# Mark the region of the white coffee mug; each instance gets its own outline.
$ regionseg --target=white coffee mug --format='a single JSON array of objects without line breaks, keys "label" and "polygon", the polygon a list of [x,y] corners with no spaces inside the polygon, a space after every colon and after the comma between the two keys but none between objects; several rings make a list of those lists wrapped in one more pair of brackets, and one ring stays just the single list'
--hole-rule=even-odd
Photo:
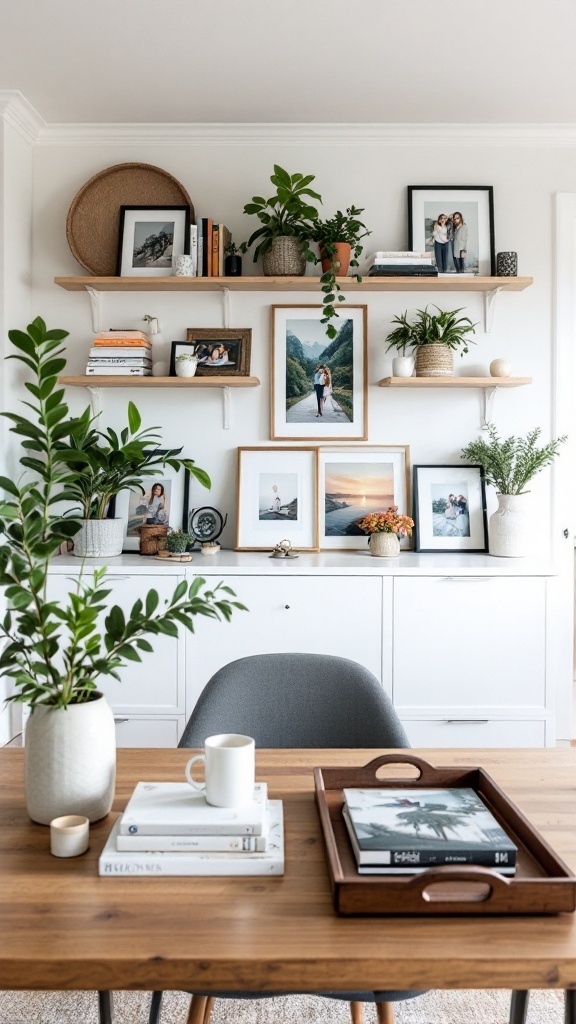
[{"label": "white coffee mug", "polygon": [[[254,796],[255,772],[255,741],[250,737],[238,734],[221,734],[206,738],[205,753],[193,756],[186,765],[186,777],[189,784],[195,789],[205,792],[207,802],[214,806],[228,808],[243,806],[251,802]],[[200,760],[205,762],[205,784],[193,780],[191,773],[192,766]]]}]

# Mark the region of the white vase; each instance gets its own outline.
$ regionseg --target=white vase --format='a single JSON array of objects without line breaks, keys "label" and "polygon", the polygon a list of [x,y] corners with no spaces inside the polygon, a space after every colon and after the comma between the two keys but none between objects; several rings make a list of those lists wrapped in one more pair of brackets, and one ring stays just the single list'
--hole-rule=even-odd
[{"label": "white vase", "polygon": [[176,376],[184,378],[190,378],[196,375],[198,360],[194,357],[188,357],[184,359],[177,360],[175,366],[176,372]]},{"label": "white vase", "polygon": [[533,533],[533,526],[529,507],[528,494],[514,495],[498,494],[499,508],[491,515],[489,523],[489,553],[494,556],[505,557],[523,557],[530,553],[531,546],[531,540]]},{"label": "white vase", "polygon": [[27,723],[25,734],[25,786],[27,810],[33,821],[43,824],[63,815],[84,815],[92,822],[105,816],[110,810],[114,796],[116,761],[115,730],[113,714],[104,696],[94,690],[94,699],[82,704],[71,704],[63,708],[36,706]]},{"label": "white vase", "polygon": [[414,371],[415,361],[414,356],[395,356],[392,361],[392,375],[395,377],[407,378],[412,377]]},{"label": "white vase", "polygon": [[511,361],[499,358],[491,361],[489,369],[491,377],[506,377],[510,376],[512,368]]},{"label": "white vase", "polygon": [[370,535],[370,554],[377,557],[393,557],[400,554],[400,545],[398,535],[390,532],[377,532]]},{"label": "white vase", "polygon": [[122,553],[124,534],[124,521],[120,518],[108,518],[104,519],[83,520],[81,530],[73,537],[74,549],[73,554],[80,557],[115,557]]}]

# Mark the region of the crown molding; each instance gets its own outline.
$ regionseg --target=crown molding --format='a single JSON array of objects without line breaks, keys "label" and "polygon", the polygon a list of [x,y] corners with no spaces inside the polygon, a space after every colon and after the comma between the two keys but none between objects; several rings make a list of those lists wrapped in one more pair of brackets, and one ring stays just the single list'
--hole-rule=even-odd
[{"label": "crown molding", "polygon": [[37,143],[46,124],[42,117],[23,95],[19,90],[0,90],[0,119],[14,128],[25,140],[31,144]]},{"label": "crown molding", "polygon": [[301,144],[322,147],[347,145],[361,147],[372,146],[473,145],[484,146],[576,146],[576,124],[372,124],[344,123],[340,124],[314,123],[205,123],[49,124],[43,122],[35,140],[41,146],[157,145],[162,146],[292,146]]}]

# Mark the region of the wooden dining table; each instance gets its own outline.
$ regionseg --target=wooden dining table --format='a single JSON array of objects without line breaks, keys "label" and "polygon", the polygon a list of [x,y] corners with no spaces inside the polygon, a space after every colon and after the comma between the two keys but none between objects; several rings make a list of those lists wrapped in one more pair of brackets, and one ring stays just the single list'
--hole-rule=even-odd
[{"label": "wooden dining table", "polygon": [[[262,750],[257,753],[257,778],[268,783],[270,796],[285,801],[286,868],[284,877],[205,878],[98,877],[97,860],[115,819],[139,780],[183,781],[189,749],[119,749],[116,795],[112,814],[91,827],[89,852],[74,859],[57,859],[49,853],[49,828],[31,823],[25,811],[22,749],[0,750],[0,989],[105,990],[252,990],[298,992],[323,990],[505,988],[576,988],[576,915],[568,913],[553,916],[343,917],[335,914],[314,795],[314,766],[362,766],[384,750]],[[576,749],[489,750],[417,750],[434,765],[483,765],[572,869],[576,871]]]}]

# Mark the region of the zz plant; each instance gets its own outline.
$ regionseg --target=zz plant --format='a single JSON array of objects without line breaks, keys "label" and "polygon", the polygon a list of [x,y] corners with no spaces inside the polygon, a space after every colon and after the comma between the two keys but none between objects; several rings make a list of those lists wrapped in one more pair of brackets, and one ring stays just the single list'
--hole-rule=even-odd
[{"label": "zz plant", "polygon": [[234,609],[244,609],[230,588],[220,585],[206,591],[206,580],[197,577],[190,586],[182,580],[170,598],[161,603],[157,592],[152,589],[127,612],[117,605],[110,607],[105,568],[96,568],[90,580],[81,576],[71,590],[66,605],[50,600],[47,591],[48,566],[62,542],[76,535],[81,525],[79,515],[61,512],[62,504],[76,499],[86,464],[85,453],[75,445],[86,429],[87,418],[71,419],[56,377],[66,366],[61,343],[68,334],[62,330],[48,330],[42,318],[36,318],[25,331],[10,331],[9,338],[18,352],[14,355],[33,375],[25,385],[32,399],[24,403],[33,413],[33,419],[16,413],[3,413],[12,423],[11,429],[22,441],[22,478],[15,482],[7,476],[0,477],[0,486],[7,496],[0,502],[0,586],[4,588],[8,608],[0,624],[0,638],[4,643],[0,658],[0,675],[11,680],[15,692],[10,699],[28,704],[61,707],[90,700],[99,680],[110,675],[119,680],[121,668],[129,661],[140,662],[142,654],[153,650],[147,637],[162,634],[177,637],[180,625],[193,632],[196,615],[229,621]]}]

